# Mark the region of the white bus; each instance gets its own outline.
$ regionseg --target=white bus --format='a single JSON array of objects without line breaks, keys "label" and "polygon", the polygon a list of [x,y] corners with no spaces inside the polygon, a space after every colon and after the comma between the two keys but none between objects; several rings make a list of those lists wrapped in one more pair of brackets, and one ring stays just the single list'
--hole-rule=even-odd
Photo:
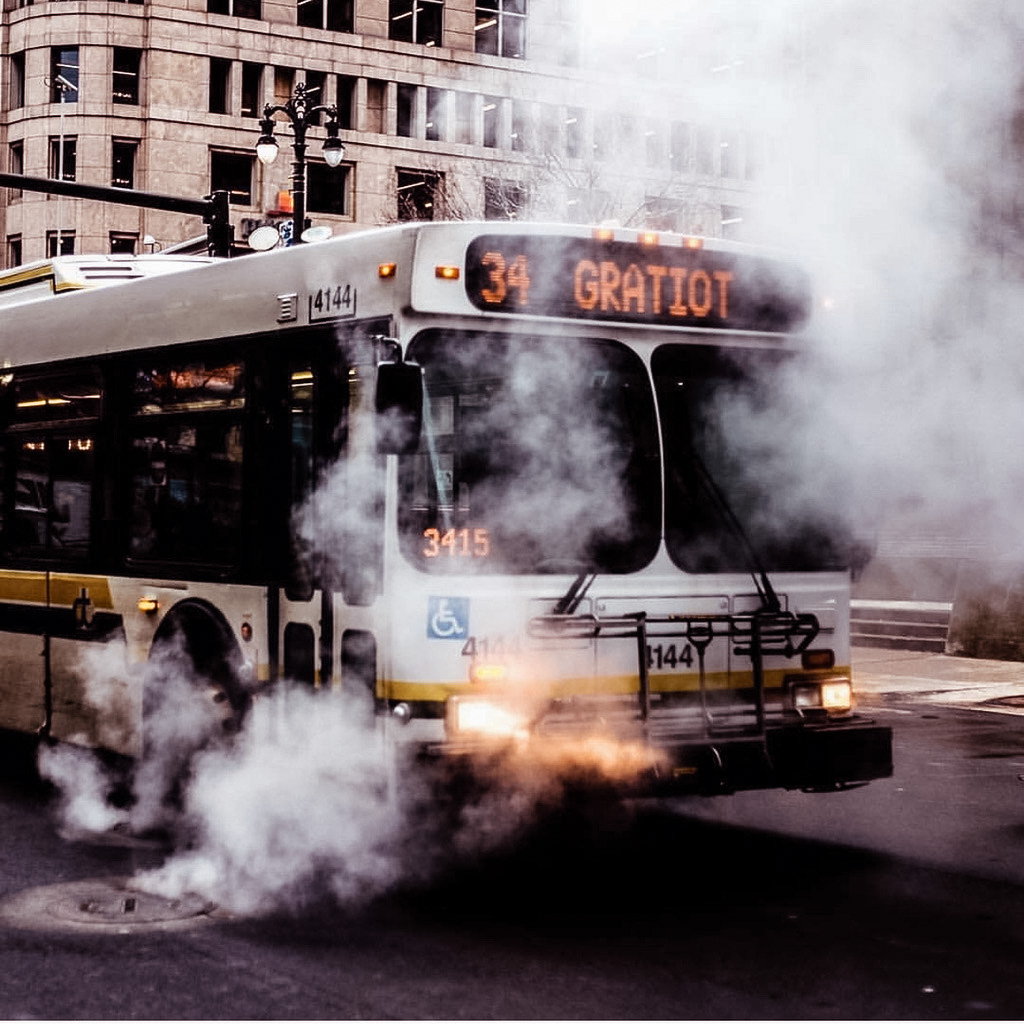
[{"label": "white bus", "polygon": [[[419,223],[191,267],[12,304],[0,323],[0,633],[0,727],[138,756],[143,737],[143,668],[164,644],[183,640],[203,700],[211,685],[233,724],[259,694],[280,681],[362,695],[392,736],[417,754],[461,765],[502,743],[540,750],[567,737],[596,736],[646,752],[624,787],[635,792],[844,787],[891,774],[891,733],[855,713],[850,678],[847,553],[820,524],[793,525],[780,494],[728,426],[772,400],[766,385],[798,343],[810,300],[807,279],[790,261],[725,242],[621,230],[523,224]],[[126,665],[122,691],[99,700],[83,667],[98,649]]]}]

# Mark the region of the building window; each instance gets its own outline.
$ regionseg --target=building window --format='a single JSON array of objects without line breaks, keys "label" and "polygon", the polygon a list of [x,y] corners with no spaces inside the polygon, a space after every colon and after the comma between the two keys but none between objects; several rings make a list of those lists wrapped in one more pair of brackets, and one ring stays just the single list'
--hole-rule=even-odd
[{"label": "building window", "polygon": [[664,161],[662,138],[658,129],[654,127],[649,127],[644,130],[644,146],[646,158],[646,163],[649,168],[656,168],[662,165]]},{"label": "building window", "polygon": [[135,255],[139,237],[137,233],[117,232],[110,232],[109,237],[109,252],[113,254],[118,254]]},{"label": "building window", "polygon": [[535,135],[532,117],[532,109],[527,105],[518,101],[513,101],[512,112],[512,129],[509,148],[517,152],[536,151],[535,142]]},{"label": "building window", "polygon": [[675,173],[686,173],[689,169],[690,147],[690,125],[685,122],[672,122],[670,129],[670,148],[669,161],[671,170]]},{"label": "building window", "polygon": [[229,202],[234,205],[252,205],[253,157],[248,154],[219,151],[211,151],[211,191],[227,191],[229,195]]},{"label": "building window", "polygon": [[141,50],[124,47],[115,47],[113,53],[112,102],[123,104],[139,104],[139,99]]},{"label": "building window", "polygon": [[558,62],[561,66],[576,67],[582,63],[582,28],[584,20],[580,7],[580,0],[559,0],[554,15],[555,22],[554,33],[557,42]]},{"label": "building window", "polygon": [[739,133],[735,132],[724,132],[719,143],[720,159],[720,176],[728,178],[737,178],[741,176],[740,165]]},{"label": "building window", "polygon": [[470,144],[475,141],[475,122],[476,98],[473,94],[464,92],[456,92],[452,95],[454,100],[453,117],[448,136],[449,141],[459,143]]},{"label": "building window", "polygon": [[428,46],[438,46],[442,44],[442,22],[443,0],[389,0],[389,38],[393,40],[422,44]]},{"label": "building window", "polygon": [[381,80],[373,79],[366,79],[366,101],[364,111],[365,131],[377,133],[384,133],[387,125],[387,83]]},{"label": "building window", "polygon": [[294,92],[295,78],[295,69],[279,66],[274,68],[274,104],[279,105],[285,105],[291,100]]},{"label": "building window", "polygon": [[444,178],[440,172],[397,169],[397,204],[399,221],[434,220],[436,205]]},{"label": "building window", "polygon": [[576,159],[582,158],[584,149],[583,137],[584,123],[584,112],[579,108],[570,108],[566,111],[565,122],[565,150],[567,158]]},{"label": "building window", "polygon": [[526,16],[526,0],[476,0],[475,47],[477,53],[521,59],[525,56]]},{"label": "building window", "polygon": [[342,165],[336,168],[329,167],[326,163],[310,162],[306,166],[307,175],[306,184],[307,188],[306,203],[307,213],[323,213],[344,216],[349,216],[348,194],[351,166]]},{"label": "building window", "polygon": [[67,230],[46,232],[46,248],[47,258],[52,258],[58,255],[72,255],[75,251],[75,232]]},{"label": "building window", "polygon": [[112,144],[112,171],[111,182],[112,186],[132,190],[135,186],[134,178],[135,160],[138,144],[136,140],[125,140],[113,139]]},{"label": "building window", "polygon": [[501,106],[499,97],[485,96],[482,109],[483,115],[483,146],[490,148],[498,147],[499,122]]},{"label": "building window", "polygon": [[66,137],[62,140],[58,137],[50,137],[48,177],[60,180],[75,181],[76,176],[77,137]]},{"label": "building window", "polygon": [[425,132],[426,139],[434,141],[444,140],[448,136],[447,125],[447,104],[448,94],[446,90],[427,88],[427,106]]},{"label": "building window", "polygon": [[484,185],[484,195],[485,201],[484,216],[486,220],[517,220],[524,212],[528,196],[526,187],[518,182],[503,181],[499,179],[485,178]]},{"label": "building window", "polygon": [[748,181],[752,181],[756,179],[758,171],[756,146],[755,137],[749,133],[742,133],[744,157],[744,179]]},{"label": "building window", "polygon": [[714,129],[706,126],[699,126],[696,133],[696,172],[700,175],[711,175],[715,173],[715,157],[714,153],[715,141],[715,134]]},{"label": "building window", "polygon": [[417,87],[406,83],[398,83],[396,91],[397,115],[396,130],[397,136],[410,138],[415,137],[415,103]]},{"label": "building window", "polygon": [[210,62],[209,95],[209,113],[228,114],[230,102],[230,86],[231,60],[223,58],[211,57]]},{"label": "building window", "polygon": [[[20,140],[15,142],[10,143],[8,151],[8,172],[14,174],[24,174],[24,142]],[[22,189],[11,189],[8,193],[9,200],[13,200],[22,197]]]},{"label": "building window", "polygon": [[326,104],[326,73],[319,71],[305,71],[305,77],[306,95],[309,105],[307,109],[307,124],[318,126],[322,124],[323,112],[309,113],[310,108]]},{"label": "building window", "polygon": [[242,68],[241,117],[257,118],[262,116],[262,87],[263,65],[258,63],[244,62]]},{"label": "building window", "polygon": [[25,52],[21,52],[10,55],[10,76],[9,109],[18,109],[24,106],[25,74]]},{"label": "building window", "polygon": [[297,22],[299,26],[323,29],[339,32],[353,32],[353,0],[297,0]]},{"label": "building window", "polygon": [[51,47],[50,79],[51,85],[51,103],[66,103],[77,102],[79,95],[79,48],[75,47]]},{"label": "building window", "polygon": [[20,234],[8,236],[7,241],[7,267],[13,267],[19,266],[23,261],[22,238]]},{"label": "building window", "polygon": [[354,106],[357,81],[354,77],[345,75],[338,75],[336,80],[338,120],[340,128],[348,130],[354,128]]},{"label": "building window", "polygon": [[207,11],[213,13],[231,15],[241,18],[259,19],[261,15],[261,7],[260,0],[208,0]]}]

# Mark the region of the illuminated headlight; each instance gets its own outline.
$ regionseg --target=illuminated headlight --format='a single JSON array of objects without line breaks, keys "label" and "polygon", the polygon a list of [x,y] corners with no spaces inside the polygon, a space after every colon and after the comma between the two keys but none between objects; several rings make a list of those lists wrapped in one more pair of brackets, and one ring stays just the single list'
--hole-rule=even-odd
[{"label": "illuminated headlight", "polygon": [[525,735],[530,725],[527,717],[506,704],[490,698],[456,696],[448,699],[446,713],[446,724],[449,735],[455,738],[510,738]]},{"label": "illuminated headlight", "polygon": [[787,685],[790,704],[793,709],[800,712],[816,711],[834,714],[848,712],[852,706],[852,688],[850,680],[845,677],[829,677],[814,679],[805,678],[787,679]]}]

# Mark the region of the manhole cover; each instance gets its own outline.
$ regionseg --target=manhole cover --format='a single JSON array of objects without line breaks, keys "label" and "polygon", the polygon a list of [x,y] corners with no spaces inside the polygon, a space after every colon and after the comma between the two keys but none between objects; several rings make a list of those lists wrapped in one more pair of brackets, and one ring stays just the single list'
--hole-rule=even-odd
[{"label": "manhole cover", "polygon": [[127,878],[81,880],[29,889],[0,900],[0,921],[18,927],[39,930],[78,931],[121,934],[148,931],[177,930],[195,927],[215,919],[216,906],[203,898],[190,894],[173,899],[135,889]]}]

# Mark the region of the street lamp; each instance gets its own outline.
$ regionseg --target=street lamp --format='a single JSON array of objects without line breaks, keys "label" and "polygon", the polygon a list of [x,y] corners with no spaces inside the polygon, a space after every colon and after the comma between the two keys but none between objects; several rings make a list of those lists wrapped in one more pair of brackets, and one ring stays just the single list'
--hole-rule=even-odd
[{"label": "street lamp", "polygon": [[266,104],[260,124],[261,134],[255,146],[258,159],[265,165],[271,164],[277,156],[278,144],[274,135],[274,113],[281,112],[286,114],[292,123],[294,135],[293,151],[295,155],[292,171],[293,223],[292,242],[300,242],[304,228],[306,199],[305,172],[306,132],[312,116],[324,111],[330,117],[326,127],[327,136],[323,144],[323,156],[328,166],[335,168],[340,165],[344,152],[344,145],[338,136],[339,126],[337,106],[309,106],[309,95],[318,89],[308,90],[304,82],[295,86],[294,96],[283,105]]}]

